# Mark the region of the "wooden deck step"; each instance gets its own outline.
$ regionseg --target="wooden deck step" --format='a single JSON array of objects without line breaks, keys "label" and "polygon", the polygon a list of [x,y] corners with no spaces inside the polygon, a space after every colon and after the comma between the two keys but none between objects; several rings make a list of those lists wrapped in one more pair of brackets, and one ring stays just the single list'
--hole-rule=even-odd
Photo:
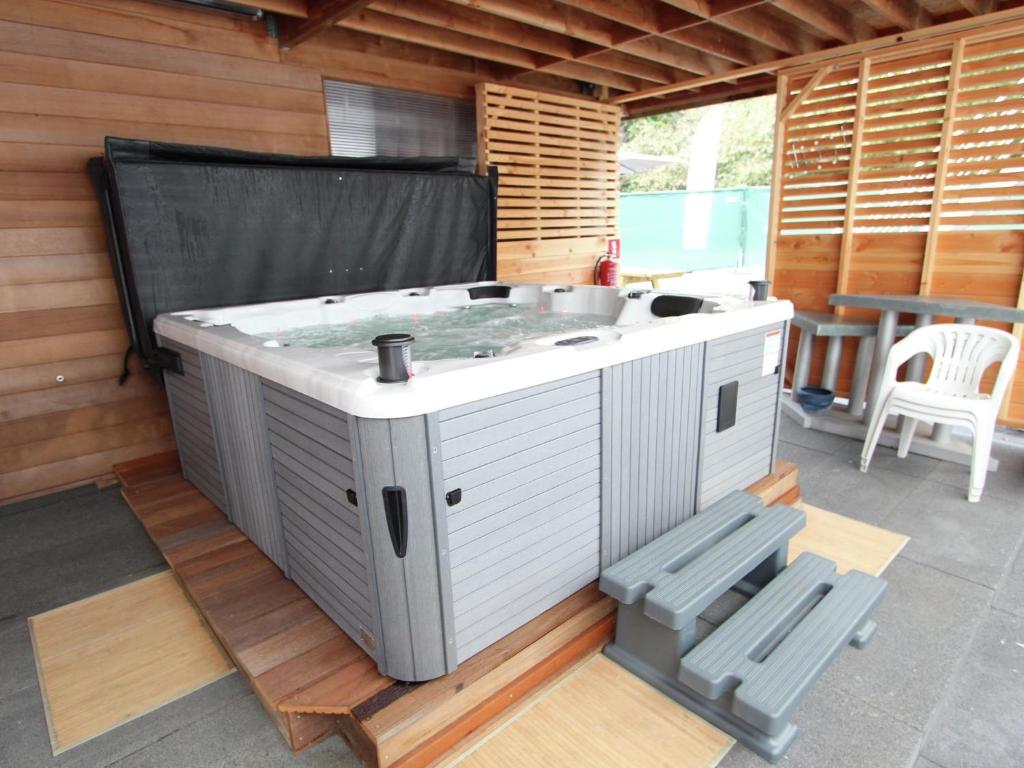
[{"label": "wooden deck step", "polygon": [[161,551],[190,596],[291,747],[298,751],[331,734],[339,734],[368,766],[428,766],[495,717],[553,677],[603,646],[614,630],[614,603],[590,585],[461,665],[453,674],[419,685],[399,683],[378,673],[376,664],[207,499],[183,477],[175,454],[163,454],[114,467],[125,499]]},{"label": "wooden deck step", "polygon": [[[298,751],[339,730],[336,714],[345,713],[395,682],[377,673],[376,666],[295,584],[181,474],[176,454],[165,454],[114,467],[127,501],[238,668],[249,680],[255,693],[291,747]],[[297,693],[310,690],[331,676],[345,683],[332,689],[329,705],[282,709],[278,706]]]}]

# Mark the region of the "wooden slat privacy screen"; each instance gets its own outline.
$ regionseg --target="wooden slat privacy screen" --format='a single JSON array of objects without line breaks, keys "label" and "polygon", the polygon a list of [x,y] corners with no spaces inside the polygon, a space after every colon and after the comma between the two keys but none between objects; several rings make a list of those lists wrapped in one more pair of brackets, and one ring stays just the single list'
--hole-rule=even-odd
[{"label": "wooden slat privacy screen", "polygon": [[489,164],[499,168],[498,279],[522,282],[591,283],[595,260],[606,251],[606,239],[617,231],[619,107],[512,87],[487,83],[477,85],[478,154],[481,171]]},{"label": "wooden slat privacy screen", "polygon": [[[827,310],[830,292],[945,295],[971,298],[1008,306],[1021,305],[1024,262],[1024,71],[1024,26],[996,34],[983,31],[926,48],[919,46],[815,69],[790,70],[779,75],[780,102],[769,261],[776,292],[806,310]],[[1024,376],[1019,375],[1002,414],[1005,423],[1024,427]],[[852,367],[852,350],[848,349],[840,375],[840,391],[846,392]]]}]

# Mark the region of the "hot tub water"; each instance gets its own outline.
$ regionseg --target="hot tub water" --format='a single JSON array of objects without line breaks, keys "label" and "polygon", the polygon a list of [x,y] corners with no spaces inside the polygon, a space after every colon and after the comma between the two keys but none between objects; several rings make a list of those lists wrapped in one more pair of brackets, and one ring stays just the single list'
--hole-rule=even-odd
[{"label": "hot tub water", "polygon": [[541,309],[536,305],[520,305],[504,303],[466,306],[418,315],[379,314],[341,324],[319,324],[259,334],[286,346],[320,348],[327,347],[360,347],[372,352],[371,340],[379,335],[390,333],[408,333],[414,336],[413,358],[417,360],[439,360],[455,358],[471,358],[478,354],[497,353],[515,344],[529,339],[609,326],[615,321],[606,315],[553,312]]}]

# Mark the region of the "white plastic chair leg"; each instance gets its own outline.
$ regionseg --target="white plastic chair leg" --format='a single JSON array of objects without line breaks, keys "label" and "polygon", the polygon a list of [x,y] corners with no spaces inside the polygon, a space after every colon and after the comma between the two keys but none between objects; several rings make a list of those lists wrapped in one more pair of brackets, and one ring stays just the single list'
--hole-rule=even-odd
[{"label": "white plastic chair leg", "polygon": [[975,429],[974,441],[972,453],[968,495],[968,501],[974,503],[980,500],[986,480],[993,438],[994,424],[986,422],[978,424]]},{"label": "white plastic chair leg", "polygon": [[884,428],[890,404],[888,395],[872,413],[868,430],[862,450],[860,464],[860,471],[867,472],[868,468],[881,433]]},{"label": "white plastic chair leg", "polygon": [[897,452],[898,458],[905,458],[907,455],[918,425],[918,419],[912,418],[908,416],[904,416],[899,439]]}]

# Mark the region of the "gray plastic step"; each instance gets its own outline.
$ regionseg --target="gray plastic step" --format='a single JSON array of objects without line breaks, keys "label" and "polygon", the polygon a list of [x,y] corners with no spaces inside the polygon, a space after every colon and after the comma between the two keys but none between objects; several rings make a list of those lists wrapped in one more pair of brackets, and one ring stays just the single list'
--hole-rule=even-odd
[{"label": "gray plastic step", "polygon": [[765,510],[761,498],[738,490],[605,570],[601,576],[600,588],[619,601],[615,645],[627,654],[639,657],[669,680],[676,680],[680,658],[693,648],[696,640],[697,615],[731,587],[754,593],[786,566],[789,537],[803,525],[803,513],[782,507]]},{"label": "gray plastic step", "polygon": [[[604,571],[599,587],[619,601],[615,641],[605,648],[606,655],[719,728],[725,730],[770,762],[779,761],[794,740],[798,730],[789,719],[822,673],[848,643],[862,648],[876,629],[869,617],[884,596],[886,582],[856,571],[838,576],[833,562],[806,552],[786,568],[788,540],[805,525],[803,512],[783,505],[765,509],[759,498],[738,490]],[[696,642],[696,617],[729,588],[752,591],[756,595],[698,646]]]},{"label": "gray plastic step", "polygon": [[724,497],[703,511],[604,570],[601,574],[599,588],[622,604],[633,604],[655,587],[657,579],[678,569],[706,551],[764,511],[763,503],[759,497],[739,490]]},{"label": "gray plastic step", "polygon": [[811,553],[804,553],[759,593],[681,660],[678,676],[680,682],[707,699],[718,699],[732,690],[732,713],[768,736],[781,734],[789,725],[790,718],[821,675],[847,644],[863,647],[873,633],[876,625],[868,618],[884,597],[887,585],[883,580],[855,571],[837,576],[834,563]]},{"label": "gray plastic step", "polygon": [[713,602],[774,553],[787,551],[789,539],[805,526],[805,516],[802,511],[786,506],[775,506],[766,510],[675,572],[662,573],[654,579],[654,588],[646,594],[644,612],[650,618],[671,629],[679,629],[690,623]]}]

